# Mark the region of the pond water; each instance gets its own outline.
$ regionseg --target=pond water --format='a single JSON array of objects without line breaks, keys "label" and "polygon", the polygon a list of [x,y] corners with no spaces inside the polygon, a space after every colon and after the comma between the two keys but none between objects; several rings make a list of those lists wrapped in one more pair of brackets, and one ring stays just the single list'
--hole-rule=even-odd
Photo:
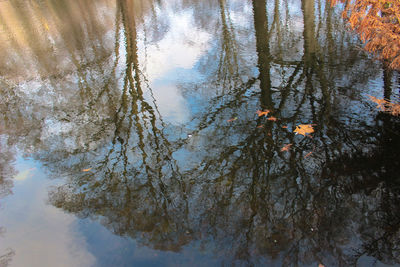
[{"label": "pond water", "polygon": [[[400,119],[380,112],[368,96],[399,99],[400,76],[364,52],[356,35],[348,30],[341,18],[341,5],[333,8],[324,0],[136,0],[65,1],[61,0],[6,1],[0,2],[0,180],[0,266],[319,266],[384,266],[400,264],[400,154]],[[311,125],[314,132],[304,135],[293,132],[300,124]]]}]

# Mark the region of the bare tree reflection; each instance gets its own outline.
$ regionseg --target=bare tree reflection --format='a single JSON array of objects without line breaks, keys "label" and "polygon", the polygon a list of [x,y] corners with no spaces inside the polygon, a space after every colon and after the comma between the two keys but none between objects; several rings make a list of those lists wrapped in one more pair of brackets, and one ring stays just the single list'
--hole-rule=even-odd
[{"label": "bare tree reflection", "polygon": [[[68,56],[74,64],[79,85],[77,90],[66,78],[57,78],[63,84],[50,83],[49,87],[58,89],[73,88],[66,97],[67,101],[53,109],[45,105],[28,105],[32,110],[39,109],[21,128],[27,128],[32,124],[37,133],[26,136],[36,140],[34,156],[55,175],[65,177],[65,183],[50,192],[50,202],[55,206],[82,217],[89,217],[98,220],[115,234],[134,238],[142,244],[158,249],[176,251],[193,241],[199,241],[204,249],[218,254],[229,262],[253,264],[310,265],[318,262],[334,266],[355,264],[361,255],[368,254],[388,263],[397,263],[398,208],[395,200],[400,195],[396,173],[398,166],[398,121],[359,112],[368,108],[357,90],[375,70],[353,47],[354,42],[344,30],[335,11],[322,1],[303,0],[294,13],[291,7],[293,2],[256,0],[244,5],[254,11],[251,26],[245,30],[233,21],[232,1],[178,1],[176,7],[196,9],[194,14],[216,14],[209,21],[199,20],[199,25],[207,30],[218,24],[215,44],[201,60],[209,68],[205,84],[183,84],[191,94],[199,94],[196,89],[203,86],[212,92],[205,105],[186,126],[170,125],[163,120],[145,71],[145,63],[139,60],[139,30],[143,30],[153,43],[162,38],[160,27],[142,27],[146,22],[139,7],[146,7],[153,21],[161,21],[161,29],[169,28],[168,19],[160,18],[157,10],[163,3],[117,0],[115,6],[114,37],[110,51],[108,40],[101,38],[104,30],[96,19],[83,25],[93,29],[93,35],[87,43],[80,43],[86,34],[81,25],[74,25],[71,30],[74,36]],[[50,118],[64,127],[78,128],[45,140],[53,144],[44,144],[43,137],[49,118],[40,112],[55,111]],[[294,126],[302,123],[315,124],[316,131],[312,138],[293,135]],[[256,109],[269,109],[277,121],[255,116]],[[240,42],[250,43],[258,58],[247,57]],[[19,117],[18,108],[12,112],[3,110],[15,122]],[[17,103],[28,103],[22,96],[11,96]],[[389,76],[386,72],[385,93],[390,91]],[[89,21],[92,16],[90,6],[83,16]],[[289,152],[280,150],[286,144],[293,144]],[[93,52],[93,61],[82,60]],[[184,126],[190,129],[190,137],[183,130]],[[348,87],[357,92],[349,96]],[[25,148],[35,142],[26,140]],[[236,115],[234,123],[226,121]],[[255,32],[251,39],[244,38]],[[299,21],[305,26],[299,28]]]},{"label": "bare tree reflection", "polygon": [[[261,131],[250,118],[242,119],[237,127],[223,126],[224,114],[230,110],[248,108],[247,104],[236,100],[254,85],[254,79],[243,90],[233,91],[224,95],[225,101],[222,106],[216,107],[202,119],[194,138],[201,136],[203,151],[188,150],[186,146],[170,144],[160,135],[143,142],[145,128],[137,126],[135,131],[132,121],[139,122],[141,118],[129,119],[129,108],[122,105],[120,121],[128,121],[126,129],[118,131],[121,147],[120,155],[125,155],[123,147],[131,133],[138,133],[141,159],[137,169],[125,169],[121,172],[126,180],[125,196],[116,195],[100,197],[116,191],[104,186],[105,178],[97,182],[105,193],[100,193],[92,188],[78,194],[59,187],[51,196],[54,204],[67,210],[81,214],[101,216],[104,223],[117,234],[130,236],[140,239],[142,243],[159,249],[178,250],[192,239],[201,239],[205,247],[224,248],[225,257],[255,263],[267,255],[273,260],[288,263],[296,262],[310,264],[315,261],[341,265],[355,261],[353,256],[347,254],[350,249],[347,239],[351,234],[353,221],[350,214],[361,216],[362,206],[354,200],[350,188],[355,186],[352,180],[328,178],[326,176],[338,155],[354,154],[355,143],[365,143],[359,132],[372,132],[372,127],[357,125],[356,131],[340,121],[345,118],[331,117],[331,105],[335,104],[329,93],[329,82],[317,48],[318,44],[315,36],[314,7],[312,2],[303,0],[303,15],[307,24],[304,28],[304,55],[302,60],[294,64],[289,84],[282,88],[282,97],[273,99],[272,82],[270,76],[273,59],[269,51],[270,36],[266,27],[268,23],[264,2],[254,1],[254,13],[261,96],[261,108],[280,107],[274,115],[281,115],[278,123],[266,122],[260,119],[255,123],[264,127]],[[170,152],[159,154],[150,163],[146,147],[156,142],[155,152],[163,151],[162,144],[166,144],[166,151],[174,146],[176,152],[194,156],[201,160],[191,167],[179,161],[185,171],[176,173],[177,163]],[[300,119],[308,119],[318,123],[319,133],[315,134],[314,139],[296,138],[280,126],[298,123]],[[137,94],[135,103],[141,103],[139,71],[135,68],[135,53],[128,54],[128,58],[132,56],[132,66],[127,64],[126,80],[131,82],[130,89]],[[287,155],[279,150],[284,143],[294,143],[294,149]],[[319,147],[316,155],[309,158],[303,156],[314,147]],[[128,50],[135,47],[132,35],[126,37]],[[118,166],[118,162],[129,162],[129,157],[116,158],[114,166]],[[292,84],[296,84],[305,90],[293,90]],[[342,149],[329,144],[340,142]],[[149,133],[159,133],[152,125]],[[115,177],[119,175],[109,173],[103,177]],[[172,177],[178,177],[179,185],[174,183]],[[150,182],[137,183],[148,178]],[[135,32],[134,27],[127,32]],[[294,107],[289,104],[298,102]],[[374,213],[375,206],[369,211]],[[134,71],[135,77],[129,76]],[[122,99],[122,104],[129,101]],[[134,106],[133,110],[141,110]],[[83,182],[82,178],[75,181]]]},{"label": "bare tree reflection", "polygon": [[[4,123],[0,123],[0,149],[2,156],[0,160],[0,209],[2,206],[1,200],[5,197],[12,193],[13,181],[12,180],[16,173],[14,167],[13,169],[13,164],[15,160],[15,156],[16,152],[14,147],[10,146],[7,142],[5,126]],[[8,247],[6,251],[0,251],[0,266],[6,267],[12,261],[12,257],[15,255],[15,251]],[[2,234],[5,232],[5,228],[0,225],[0,239],[2,238]],[[4,107],[0,105],[0,110],[3,110]]]}]

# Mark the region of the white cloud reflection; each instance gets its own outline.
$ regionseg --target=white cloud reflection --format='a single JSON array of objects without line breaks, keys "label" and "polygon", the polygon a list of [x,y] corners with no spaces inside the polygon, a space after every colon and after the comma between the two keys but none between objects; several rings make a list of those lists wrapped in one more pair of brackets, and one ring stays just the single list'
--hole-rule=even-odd
[{"label": "white cloud reflection", "polygon": [[[1,226],[5,228],[5,232],[0,238],[0,252],[6,251],[7,247],[13,249],[15,253],[9,266],[29,266],[33,267],[38,266],[42,267],[53,266],[93,266],[95,263],[95,258],[87,249],[86,241],[77,228],[77,219],[73,216],[65,213],[51,205],[46,204],[48,181],[36,171],[32,174],[33,168],[20,172],[20,183],[15,184],[13,189],[14,194],[2,200],[2,211],[0,214],[0,220]],[[31,177],[31,179],[21,179],[24,178]]]},{"label": "white cloud reflection", "polygon": [[169,17],[170,29],[161,40],[146,47],[141,42],[139,45],[139,54],[140,62],[145,62],[145,71],[161,114],[165,120],[171,123],[183,123],[189,119],[190,113],[188,105],[176,84],[180,80],[179,69],[189,70],[193,68],[202,55],[206,52],[210,45],[211,35],[195,26],[193,22],[193,15],[192,10],[177,12],[171,6],[167,6],[159,16]]}]

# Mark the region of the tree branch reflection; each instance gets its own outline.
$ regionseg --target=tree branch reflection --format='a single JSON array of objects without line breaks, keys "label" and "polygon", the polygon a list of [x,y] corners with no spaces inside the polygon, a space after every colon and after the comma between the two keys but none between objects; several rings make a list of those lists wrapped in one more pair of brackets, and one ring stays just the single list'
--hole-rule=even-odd
[{"label": "tree branch reflection", "polygon": [[[65,183],[50,192],[50,203],[66,211],[98,220],[115,234],[134,238],[144,245],[161,250],[178,251],[197,240],[205,250],[217,253],[229,262],[256,264],[278,263],[282,265],[323,263],[327,266],[355,264],[361,255],[369,254],[385,262],[398,262],[396,237],[398,224],[396,198],[399,194],[396,175],[399,146],[396,136],[398,121],[358,112],[369,109],[358,95],[345,97],[346,92],[338,89],[365,85],[365,76],[373,76],[375,70],[364,57],[354,56],[353,43],[338,23],[337,13],[322,1],[302,0],[297,9],[288,1],[255,0],[243,5],[253,12],[252,22],[241,27],[234,16],[249,14],[232,11],[235,2],[221,0],[217,2],[179,1],[176,5],[183,9],[191,7],[194,14],[217,14],[208,21],[199,20],[198,25],[206,30],[218,24],[215,44],[201,59],[209,68],[204,83],[182,83],[186,91],[204,100],[204,108],[193,115],[193,119],[182,126],[164,121],[140,56],[139,34],[143,29],[155,43],[158,27],[141,27],[146,23],[136,4],[149,11],[155,21],[164,21],[163,27],[171,29],[167,19],[158,17],[156,9],[164,3],[117,0],[112,48],[107,40],[99,37],[102,27],[96,27],[95,12],[81,2],[87,9],[83,26],[75,25],[69,30],[76,36],[86,36],[82,29],[92,29],[93,33],[88,45],[73,41],[67,56],[74,64],[79,85],[77,90],[71,90],[67,99],[76,100],[55,109],[54,121],[66,120],[80,126],[81,134],[71,130],[65,137],[72,138],[74,145],[69,149],[61,140],[53,146],[41,143],[36,146],[35,156],[56,176],[65,177]],[[293,135],[294,126],[303,123],[317,124],[312,138]],[[257,109],[270,109],[277,122],[254,114]],[[39,113],[29,123],[38,123],[37,129],[41,130],[47,117]],[[252,49],[257,58],[248,57],[243,50],[243,42]],[[85,60],[87,46],[94,51],[92,65]],[[207,97],[195,90],[201,87],[210,91]],[[281,151],[284,144],[293,144],[290,151]],[[386,79],[385,92],[390,92],[390,79]],[[63,84],[56,88],[72,88],[67,80]],[[384,164],[371,164],[377,156]],[[362,73],[356,77],[349,78],[349,73]],[[22,104],[25,99],[14,96]],[[38,105],[42,112],[49,110]],[[226,121],[237,116],[233,123]],[[354,245],[352,238],[360,242]],[[299,28],[299,21],[305,25]]]}]

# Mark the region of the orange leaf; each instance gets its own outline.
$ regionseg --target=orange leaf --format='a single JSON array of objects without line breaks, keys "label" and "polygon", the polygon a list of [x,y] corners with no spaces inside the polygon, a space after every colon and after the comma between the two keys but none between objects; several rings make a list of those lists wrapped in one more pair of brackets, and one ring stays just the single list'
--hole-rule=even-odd
[{"label": "orange leaf", "polygon": [[314,151],[312,151],[308,153],[303,157],[305,158],[309,157],[313,152]]},{"label": "orange leaf", "polygon": [[266,110],[262,111],[261,110],[257,110],[256,113],[259,117],[263,116],[267,116],[270,112],[270,110]]},{"label": "orange leaf", "polygon": [[278,119],[272,116],[266,120],[272,121],[276,121]]},{"label": "orange leaf", "polygon": [[257,128],[263,128],[264,126],[265,125],[261,125],[257,126]]},{"label": "orange leaf", "polygon": [[319,264],[318,267],[326,267],[322,264]]},{"label": "orange leaf", "polygon": [[282,128],[287,129],[289,127],[285,125],[286,126],[282,126]]},{"label": "orange leaf", "polygon": [[232,122],[238,119],[239,118],[235,117],[233,118],[226,121],[228,122]]},{"label": "orange leaf", "polygon": [[86,169],[82,169],[82,172],[87,172],[91,170],[93,168],[90,168]]},{"label": "orange leaf", "polygon": [[314,132],[314,130],[311,124],[305,124],[307,125],[302,124],[295,127],[297,128],[292,132],[294,132],[297,134],[300,134],[304,136],[306,136],[306,135]]},{"label": "orange leaf", "polygon": [[292,145],[293,144],[288,144],[284,146],[281,150],[281,152],[285,151],[289,151],[289,150]]}]

